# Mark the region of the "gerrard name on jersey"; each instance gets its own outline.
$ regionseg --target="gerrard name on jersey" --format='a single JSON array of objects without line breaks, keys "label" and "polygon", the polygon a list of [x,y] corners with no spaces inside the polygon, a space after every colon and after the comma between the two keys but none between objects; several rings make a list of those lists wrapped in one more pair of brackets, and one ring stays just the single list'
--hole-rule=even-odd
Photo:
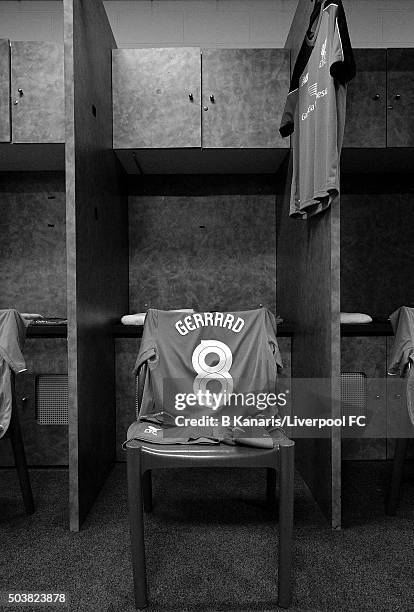
[{"label": "gerrard name on jersey", "polygon": [[179,333],[183,336],[201,327],[213,326],[226,328],[238,334],[244,326],[245,322],[243,318],[235,316],[229,313],[215,312],[206,312],[204,313],[196,313],[185,317],[175,323],[175,327]]}]

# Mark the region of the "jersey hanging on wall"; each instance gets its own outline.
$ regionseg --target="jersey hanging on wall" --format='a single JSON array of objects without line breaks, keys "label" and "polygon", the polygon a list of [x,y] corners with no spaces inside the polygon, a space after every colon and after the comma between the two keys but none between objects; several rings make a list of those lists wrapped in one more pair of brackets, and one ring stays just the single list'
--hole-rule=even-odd
[{"label": "jersey hanging on wall", "polygon": [[276,335],[275,317],[266,308],[230,313],[214,312],[196,313],[185,316],[179,312],[151,309],[147,312],[142,340],[135,368],[135,374],[142,363],[147,362],[148,367],[139,419],[168,424],[177,424],[176,417],[197,418],[203,415],[221,419],[223,414],[244,416],[277,414],[276,401],[268,402],[268,394],[274,394],[278,367],[282,366]]},{"label": "jersey hanging on wall", "polygon": [[280,133],[284,137],[292,134],[293,166],[290,202],[290,216],[298,218],[307,218],[320,212],[327,208],[339,194],[340,188],[339,168],[345,121],[347,82],[355,76],[355,65],[344,12],[341,0],[318,0],[311,16],[309,27],[296,61],[292,76],[290,88],[281,122]]}]

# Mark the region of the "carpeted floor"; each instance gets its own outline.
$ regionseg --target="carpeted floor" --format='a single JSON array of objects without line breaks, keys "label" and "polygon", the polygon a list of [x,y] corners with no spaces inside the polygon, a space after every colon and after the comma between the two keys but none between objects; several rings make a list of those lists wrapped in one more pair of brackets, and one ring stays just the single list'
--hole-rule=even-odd
[{"label": "carpeted floor", "polygon": [[[147,563],[151,612],[277,611],[277,527],[263,507],[264,475],[261,471],[199,469],[163,472],[154,475],[154,513],[146,518]],[[344,464],[344,530],[333,533],[323,519],[299,477],[295,487],[295,513],[294,602],[291,609],[297,611],[414,611],[414,498],[413,465],[407,467],[403,498],[397,518],[385,518],[383,511],[383,497],[390,466],[383,462],[350,462]],[[125,464],[116,464],[81,533],[69,533],[67,525],[67,472],[63,470],[32,470],[31,475],[37,510],[31,518],[24,515],[14,470],[0,470],[0,591],[68,592],[71,611],[92,612],[133,611],[132,575],[130,566]],[[25,611],[43,608],[24,606]]]}]

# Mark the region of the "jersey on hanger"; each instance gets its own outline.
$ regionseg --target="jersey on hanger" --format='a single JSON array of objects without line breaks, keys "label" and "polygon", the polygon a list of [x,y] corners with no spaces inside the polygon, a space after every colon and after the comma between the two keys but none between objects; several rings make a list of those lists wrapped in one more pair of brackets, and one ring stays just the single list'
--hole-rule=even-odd
[{"label": "jersey on hanger", "polygon": [[[205,414],[213,417],[225,414],[240,415],[277,414],[277,409],[269,409],[264,394],[275,393],[277,368],[282,366],[276,335],[275,317],[266,309],[262,308],[256,310],[226,313],[212,312],[188,314],[150,309],[146,317],[142,341],[135,368],[135,374],[143,362],[147,361],[148,367],[139,419],[163,423],[176,423],[176,417],[200,417]],[[246,404],[247,393],[253,399]],[[262,403],[256,398],[263,399]]]},{"label": "jersey on hanger", "polygon": [[316,3],[306,35],[296,61],[281,123],[280,132],[283,137],[292,134],[293,162],[293,171],[290,202],[290,215],[297,218],[306,218],[316,214],[327,208],[339,194],[340,189],[339,168],[345,121],[346,101],[346,84],[355,74],[355,65],[344,12],[341,0],[325,1]]}]

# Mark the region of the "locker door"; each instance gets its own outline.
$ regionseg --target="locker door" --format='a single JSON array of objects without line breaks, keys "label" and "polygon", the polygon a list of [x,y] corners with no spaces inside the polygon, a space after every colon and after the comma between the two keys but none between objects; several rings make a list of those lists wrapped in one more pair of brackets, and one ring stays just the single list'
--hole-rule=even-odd
[{"label": "locker door", "polygon": [[379,148],[386,147],[386,49],[357,49],[354,50],[357,72],[355,78],[348,84],[346,120],[343,147]]},{"label": "locker door", "polygon": [[0,40],[0,142],[10,142],[10,45],[8,40]]},{"label": "locker door", "polygon": [[413,112],[414,96],[414,49],[399,49],[387,49],[387,147],[414,147],[414,116]]},{"label": "locker door", "polygon": [[113,134],[114,148],[177,148],[201,146],[200,94],[201,71],[200,48],[175,48],[155,49],[118,49],[113,51]]},{"label": "locker door", "polygon": [[282,49],[203,49],[202,54],[202,146],[206,148],[286,148],[290,146],[289,139],[282,139],[278,131],[282,113],[289,87],[289,51]]},{"label": "locker door", "polygon": [[46,42],[12,42],[11,55],[11,85],[12,107],[12,139],[14,143],[55,143],[64,142],[65,138],[64,73],[63,45]]}]

